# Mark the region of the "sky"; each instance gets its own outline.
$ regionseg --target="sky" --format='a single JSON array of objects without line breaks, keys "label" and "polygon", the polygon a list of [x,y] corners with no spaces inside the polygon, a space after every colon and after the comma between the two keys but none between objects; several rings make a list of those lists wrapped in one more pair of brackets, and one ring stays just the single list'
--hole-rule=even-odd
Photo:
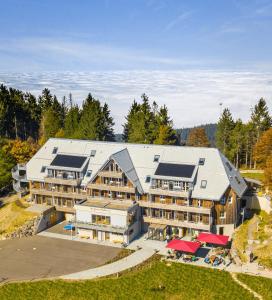
[{"label": "sky", "polygon": [[217,121],[220,111],[219,103],[230,108],[236,118],[240,117],[245,120],[250,116],[250,107],[261,97],[265,97],[271,107],[272,89],[272,0],[196,0],[190,1],[176,0],[131,0],[82,0],[78,1],[66,0],[0,0],[0,82],[38,94],[46,86],[60,97],[71,92],[76,102],[80,104],[88,92],[108,103],[116,120],[116,131],[121,132],[125,115],[133,99],[139,100],[142,93],[146,93],[153,101],[167,105],[176,127],[184,127]]}]

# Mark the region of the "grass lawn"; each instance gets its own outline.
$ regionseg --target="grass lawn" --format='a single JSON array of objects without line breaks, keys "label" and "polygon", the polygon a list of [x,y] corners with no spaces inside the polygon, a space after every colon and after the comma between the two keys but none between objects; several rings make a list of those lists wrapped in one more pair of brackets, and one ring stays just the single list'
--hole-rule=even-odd
[{"label": "grass lawn", "polygon": [[25,209],[28,205],[26,204],[24,200],[20,200],[18,199],[11,202],[6,203],[5,205],[0,208],[0,237],[1,239],[1,235],[5,235],[5,234],[13,232],[24,224],[28,221],[32,219],[36,216],[36,214],[31,212],[27,212]]},{"label": "grass lawn", "polygon": [[262,182],[264,181],[264,173],[242,173],[243,178],[244,177],[253,179],[258,180]]},{"label": "grass lawn", "polygon": [[246,284],[253,290],[262,295],[262,296],[264,300],[268,300],[272,299],[272,280],[267,278],[260,277],[254,276],[250,276],[242,274],[238,274],[238,279]]},{"label": "grass lawn", "polygon": [[72,300],[105,299],[199,299],[226,299],[230,300],[249,299],[255,299],[250,293],[233,281],[229,273],[222,271],[176,263],[172,263],[168,266],[165,262],[161,262],[156,258],[141,267],[136,268],[117,277],[113,277],[89,281],[76,281],[68,282],[59,280],[55,281],[45,281],[21,283],[14,283],[3,285],[0,289],[0,299],[18,299],[46,299],[53,300],[65,299]]}]

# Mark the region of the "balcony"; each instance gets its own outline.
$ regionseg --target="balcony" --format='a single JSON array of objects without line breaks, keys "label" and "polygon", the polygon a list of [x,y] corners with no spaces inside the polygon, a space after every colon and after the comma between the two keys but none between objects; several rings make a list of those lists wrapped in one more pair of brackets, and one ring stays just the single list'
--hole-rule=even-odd
[{"label": "balcony", "polygon": [[30,190],[32,194],[37,194],[47,196],[53,197],[51,196],[58,197],[68,198],[72,199],[85,200],[87,199],[87,195],[86,193],[82,193],[64,192],[53,190],[51,190],[39,189],[34,188]]},{"label": "balcony", "polygon": [[128,228],[126,227],[121,227],[110,225],[98,224],[94,223],[82,222],[78,221],[74,224],[79,228],[85,229],[89,229],[103,231],[107,232],[118,233],[122,234],[126,233],[126,232]]},{"label": "balcony", "polygon": [[48,176],[44,178],[45,183],[57,184],[64,185],[79,186],[81,182],[82,179],[72,179],[60,177],[56,177]]},{"label": "balcony", "polygon": [[180,189],[176,189],[170,190],[169,188],[157,187],[150,187],[149,192],[150,194],[157,195],[161,195],[177,197],[182,197],[187,198],[189,195],[189,189],[188,191],[184,191]]},{"label": "balcony", "polygon": [[65,206],[61,206],[55,205],[56,211],[67,213],[70,213],[75,214],[75,209],[72,207]]},{"label": "balcony", "polygon": [[99,171],[98,174],[98,176],[103,177],[109,178],[113,178],[122,179],[123,173],[120,171]]},{"label": "balcony", "polygon": [[88,188],[93,189],[102,190],[111,191],[122,192],[131,193],[135,193],[135,187],[131,187],[119,185],[101,184],[91,183],[88,186]]},{"label": "balcony", "polygon": [[207,214],[207,215],[211,214],[211,208],[199,207],[192,206],[186,205],[168,204],[154,202],[144,201],[138,201],[141,207],[154,208],[167,210],[180,211],[185,212],[196,213]]},{"label": "balcony", "polygon": [[208,224],[204,224],[199,222],[193,222],[174,220],[170,220],[163,218],[158,218],[146,216],[143,217],[145,223],[147,223],[160,224],[172,226],[182,227],[189,228],[197,230],[201,230],[210,231],[210,227],[212,227]]}]

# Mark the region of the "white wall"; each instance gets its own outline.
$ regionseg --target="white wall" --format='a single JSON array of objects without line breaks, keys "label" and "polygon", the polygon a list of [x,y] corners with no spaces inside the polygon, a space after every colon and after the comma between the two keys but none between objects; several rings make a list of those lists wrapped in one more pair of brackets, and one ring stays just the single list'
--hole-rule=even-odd
[{"label": "white wall", "polygon": [[246,207],[247,209],[262,210],[266,211],[268,213],[272,212],[271,211],[271,201],[266,198],[267,197],[262,197],[255,195],[254,196],[248,197],[244,197],[246,200]]}]

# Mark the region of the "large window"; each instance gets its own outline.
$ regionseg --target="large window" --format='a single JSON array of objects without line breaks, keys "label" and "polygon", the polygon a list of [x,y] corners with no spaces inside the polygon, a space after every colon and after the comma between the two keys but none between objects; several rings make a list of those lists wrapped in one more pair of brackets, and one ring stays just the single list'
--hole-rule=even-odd
[{"label": "large window", "polygon": [[110,217],[108,216],[96,215],[92,215],[92,223],[106,225],[110,225]]}]

